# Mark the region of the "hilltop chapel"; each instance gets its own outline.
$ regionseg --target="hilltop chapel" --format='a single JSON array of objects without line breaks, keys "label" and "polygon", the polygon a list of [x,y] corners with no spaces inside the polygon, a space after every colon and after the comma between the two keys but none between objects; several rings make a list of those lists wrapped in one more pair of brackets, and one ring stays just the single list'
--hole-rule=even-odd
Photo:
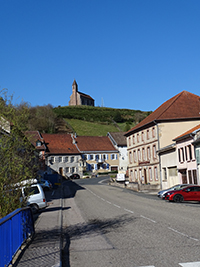
[{"label": "hilltop chapel", "polygon": [[90,106],[94,106],[94,99],[90,96],[86,94],[82,93],[78,91],[78,86],[75,80],[74,81],[72,85],[72,95],[70,97],[69,106],[84,105]]}]

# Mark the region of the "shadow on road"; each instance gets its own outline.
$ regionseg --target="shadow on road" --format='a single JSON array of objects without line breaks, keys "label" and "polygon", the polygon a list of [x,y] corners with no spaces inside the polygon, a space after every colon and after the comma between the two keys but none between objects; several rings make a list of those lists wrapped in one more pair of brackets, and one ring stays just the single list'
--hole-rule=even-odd
[{"label": "shadow on road", "polygon": [[87,223],[82,223],[67,227],[66,231],[63,236],[64,240],[65,246],[63,249],[63,267],[70,267],[70,241],[72,240],[79,239],[85,236],[89,236],[102,234],[102,235],[110,232],[115,231],[119,228],[136,220],[136,218],[132,216],[128,215],[123,215],[125,216],[120,216],[113,219],[104,219],[106,220],[95,219],[91,220]]}]

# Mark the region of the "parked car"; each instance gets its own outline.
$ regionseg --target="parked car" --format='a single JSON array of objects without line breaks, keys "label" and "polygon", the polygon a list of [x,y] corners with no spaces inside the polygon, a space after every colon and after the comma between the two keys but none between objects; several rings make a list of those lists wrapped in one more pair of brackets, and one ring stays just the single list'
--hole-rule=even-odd
[{"label": "parked car", "polygon": [[21,190],[21,203],[25,198],[26,202],[26,205],[31,207],[31,208],[33,212],[34,213],[41,209],[43,209],[47,207],[47,204],[44,192],[42,186],[38,183],[37,179],[28,179],[16,184],[15,185],[16,190]]},{"label": "parked car", "polygon": [[48,190],[52,189],[52,185],[50,181],[48,180],[43,179],[39,179],[39,181],[38,181],[41,186],[42,186],[43,190]]},{"label": "parked car", "polygon": [[164,194],[169,191],[176,190],[178,190],[184,187],[188,186],[188,184],[177,184],[177,185],[170,187],[170,188],[159,191],[157,194],[158,197],[163,199]]},{"label": "parked car", "polygon": [[190,186],[188,186],[178,190],[174,191],[174,190],[166,192],[164,195],[164,198],[167,200],[176,202],[191,201],[200,201],[200,186],[194,185]]},{"label": "parked car", "polygon": [[69,177],[72,179],[80,179],[80,175],[78,174],[73,174]]}]

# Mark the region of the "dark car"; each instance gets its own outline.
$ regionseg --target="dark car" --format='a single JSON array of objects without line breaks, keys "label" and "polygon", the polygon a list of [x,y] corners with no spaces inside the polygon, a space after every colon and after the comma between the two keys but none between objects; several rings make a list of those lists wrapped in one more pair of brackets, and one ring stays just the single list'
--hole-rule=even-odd
[{"label": "dark car", "polygon": [[191,201],[200,201],[200,186],[196,186],[192,185],[194,186],[188,186],[182,189],[174,191],[174,190],[166,192],[164,195],[164,198],[167,200],[176,202]]},{"label": "dark car", "polygon": [[73,174],[69,177],[72,179],[80,179],[80,175],[78,174]]}]

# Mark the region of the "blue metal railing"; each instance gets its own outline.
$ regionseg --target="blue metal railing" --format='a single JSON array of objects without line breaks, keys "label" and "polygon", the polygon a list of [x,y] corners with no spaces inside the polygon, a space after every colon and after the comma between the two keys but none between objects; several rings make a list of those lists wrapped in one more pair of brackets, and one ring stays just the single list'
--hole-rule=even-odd
[{"label": "blue metal railing", "polygon": [[12,260],[17,251],[21,248],[22,244],[29,238],[31,238],[34,234],[35,233],[33,216],[30,207],[26,207],[24,208],[18,209],[9,214],[0,220],[0,267],[5,267],[12,263]]}]

